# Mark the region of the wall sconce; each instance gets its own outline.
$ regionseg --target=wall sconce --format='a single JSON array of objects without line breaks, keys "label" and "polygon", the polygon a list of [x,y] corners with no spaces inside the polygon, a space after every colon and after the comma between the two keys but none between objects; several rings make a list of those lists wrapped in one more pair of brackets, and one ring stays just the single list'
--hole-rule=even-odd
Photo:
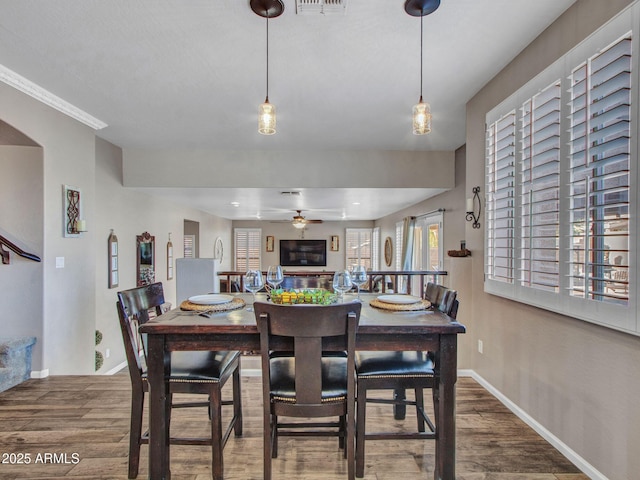
[{"label": "wall sconce", "polygon": [[[475,230],[481,227],[479,222],[481,211],[481,200],[479,196],[480,188],[481,187],[477,186],[472,189],[473,197],[466,200],[466,220],[472,222],[473,222],[472,226]],[[476,211],[476,203],[477,205],[477,214]]]}]

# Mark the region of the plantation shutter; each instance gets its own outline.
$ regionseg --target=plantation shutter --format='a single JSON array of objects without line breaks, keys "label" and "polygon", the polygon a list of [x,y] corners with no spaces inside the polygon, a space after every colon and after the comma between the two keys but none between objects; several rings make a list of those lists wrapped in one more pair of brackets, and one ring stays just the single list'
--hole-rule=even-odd
[{"label": "plantation shutter", "polygon": [[486,203],[487,241],[485,263],[485,272],[488,279],[509,283],[514,283],[513,251],[514,247],[515,151],[515,136],[516,132],[515,111],[512,111],[488,126],[486,142],[486,186],[487,190]]},{"label": "plantation shutter", "polygon": [[243,272],[252,269],[261,269],[261,229],[254,229],[236,228],[234,231],[235,270]]},{"label": "plantation shutter", "polygon": [[523,286],[555,292],[559,292],[559,222],[560,154],[560,130],[561,86],[559,80],[522,104],[520,122],[521,127],[520,174],[521,178],[519,282]]},{"label": "plantation shutter", "polygon": [[631,56],[632,42],[629,34],[573,70],[571,75],[570,158],[570,238],[571,246],[570,269],[570,295],[578,297],[627,304],[629,297],[628,281],[629,275],[629,202],[631,71]]}]

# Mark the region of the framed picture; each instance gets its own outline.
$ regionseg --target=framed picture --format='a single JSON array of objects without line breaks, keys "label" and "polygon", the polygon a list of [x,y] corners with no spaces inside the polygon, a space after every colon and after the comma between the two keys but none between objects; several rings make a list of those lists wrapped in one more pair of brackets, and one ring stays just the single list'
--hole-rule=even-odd
[{"label": "framed picture", "polygon": [[330,245],[331,251],[339,251],[339,236],[335,235],[331,236],[331,241]]},{"label": "framed picture", "polygon": [[63,236],[68,238],[71,237],[79,237],[81,232],[85,230],[84,221],[82,215],[81,192],[78,188],[67,185],[63,185]]},{"label": "framed picture", "polygon": [[108,239],[108,288],[116,288],[119,284],[119,277],[118,254],[118,241],[117,237],[112,230]]},{"label": "framed picture", "polygon": [[273,252],[274,250],[274,236],[267,236],[266,239],[266,251],[269,252]]},{"label": "framed picture", "polygon": [[174,275],[173,272],[173,246],[171,240],[171,235],[169,232],[169,239],[167,243],[166,251],[167,257],[167,280],[172,280]]}]

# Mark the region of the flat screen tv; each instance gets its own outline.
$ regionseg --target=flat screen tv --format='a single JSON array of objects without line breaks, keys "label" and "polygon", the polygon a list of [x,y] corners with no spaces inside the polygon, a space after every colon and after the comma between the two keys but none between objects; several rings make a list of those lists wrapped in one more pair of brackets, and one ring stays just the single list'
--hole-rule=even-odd
[{"label": "flat screen tv", "polygon": [[326,240],[280,240],[280,264],[283,266],[293,266],[308,267],[327,266],[326,245]]}]

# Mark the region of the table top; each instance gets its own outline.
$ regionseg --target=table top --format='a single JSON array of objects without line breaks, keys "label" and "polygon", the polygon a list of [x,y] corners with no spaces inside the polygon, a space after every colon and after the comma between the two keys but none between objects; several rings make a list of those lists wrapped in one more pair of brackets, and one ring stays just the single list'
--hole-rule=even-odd
[{"label": "table top", "polygon": [[[362,334],[386,333],[399,334],[460,334],[466,331],[465,326],[442,313],[434,310],[410,311],[390,311],[372,307],[368,304],[378,294],[361,294],[363,305],[358,330]],[[187,335],[194,334],[243,334],[258,333],[254,313],[245,307],[237,310],[215,313],[208,317],[201,316],[196,312],[174,309],[146,323],[140,327],[140,332],[150,334],[168,335],[181,334]],[[252,296],[248,294],[235,294],[245,300],[248,306],[252,303]],[[258,293],[256,297],[256,301],[267,301],[267,295]],[[355,301],[356,295],[347,294],[344,301]],[[318,308],[313,305],[308,305],[304,308]]]}]

